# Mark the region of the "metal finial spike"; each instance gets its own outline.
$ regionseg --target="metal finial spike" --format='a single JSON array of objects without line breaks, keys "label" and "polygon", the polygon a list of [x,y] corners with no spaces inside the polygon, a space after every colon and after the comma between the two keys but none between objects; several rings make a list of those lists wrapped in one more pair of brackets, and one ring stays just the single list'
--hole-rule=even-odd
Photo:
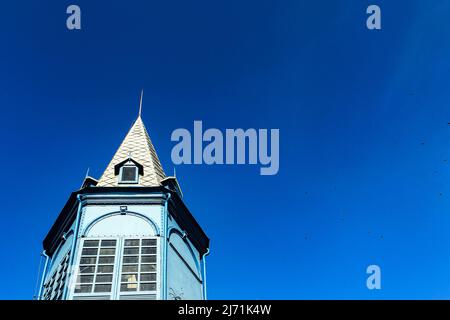
[{"label": "metal finial spike", "polygon": [[88,177],[89,175],[90,167],[88,167],[83,181],[80,187],[80,189],[83,188],[84,184],[84,183]]},{"label": "metal finial spike", "polygon": [[174,170],[173,176],[176,178],[176,169],[174,166],[173,170]]},{"label": "metal finial spike", "polygon": [[141,117],[142,109],[143,92],[143,88],[141,91],[140,101],[139,110],[139,117]]}]

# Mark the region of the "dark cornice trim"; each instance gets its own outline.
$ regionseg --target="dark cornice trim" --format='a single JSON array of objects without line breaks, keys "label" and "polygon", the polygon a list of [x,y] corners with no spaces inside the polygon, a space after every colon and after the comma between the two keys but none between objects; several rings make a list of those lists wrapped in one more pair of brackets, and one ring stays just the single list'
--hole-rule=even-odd
[{"label": "dark cornice trim", "polygon": [[147,195],[151,193],[159,193],[166,194],[171,193],[169,204],[169,212],[178,224],[182,230],[186,231],[191,242],[197,249],[202,256],[206,252],[210,241],[200,226],[177,193],[170,190],[164,187],[98,187],[93,186],[84,188],[72,193],[44,240],[43,247],[50,256],[53,254],[57,247],[63,234],[68,231],[73,222],[76,218],[77,208],[77,196],[80,195],[83,199],[83,195],[104,194],[125,194],[129,193]]}]

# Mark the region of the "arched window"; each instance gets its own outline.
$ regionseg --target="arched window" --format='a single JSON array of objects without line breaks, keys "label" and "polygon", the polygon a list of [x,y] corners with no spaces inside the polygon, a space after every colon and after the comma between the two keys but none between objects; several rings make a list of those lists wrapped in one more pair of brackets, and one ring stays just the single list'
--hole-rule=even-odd
[{"label": "arched window", "polygon": [[92,222],[84,229],[79,251],[76,280],[73,292],[73,299],[79,300],[83,299],[156,299],[158,294],[158,272],[159,266],[158,248],[159,240],[157,227],[152,221],[139,214],[131,212],[124,214],[120,212],[113,212],[100,217]]}]

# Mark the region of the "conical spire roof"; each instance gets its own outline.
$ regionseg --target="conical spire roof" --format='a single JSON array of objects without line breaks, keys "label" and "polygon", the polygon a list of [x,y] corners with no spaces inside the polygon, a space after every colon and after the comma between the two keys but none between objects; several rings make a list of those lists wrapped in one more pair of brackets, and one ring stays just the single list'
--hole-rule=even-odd
[{"label": "conical spire roof", "polygon": [[163,169],[154,147],[139,113],[138,117],[134,123],[109,164],[98,182],[97,186],[110,187],[119,186],[118,177],[115,173],[115,166],[120,163],[130,158],[143,166],[143,175],[139,177],[139,183],[133,186],[160,186],[162,180],[166,177]]}]

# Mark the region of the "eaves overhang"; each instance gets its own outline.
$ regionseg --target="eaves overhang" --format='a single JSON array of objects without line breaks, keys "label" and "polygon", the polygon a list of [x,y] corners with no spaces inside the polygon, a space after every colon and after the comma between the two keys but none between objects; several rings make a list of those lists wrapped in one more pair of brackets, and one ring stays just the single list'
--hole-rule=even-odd
[{"label": "eaves overhang", "polygon": [[196,248],[202,255],[206,253],[209,246],[209,239],[203,230],[193,216],[178,194],[162,186],[152,187],[136,187],[132,188],[126,187],[94,187],[81,189],[72,193],[57,218],[55,222],[46,236],[43,242],[43,248],[49,256],[52,256],[58,247],[61,239],[65,233],[69,231],[71,226],[76,218],[78,206],[78,195],[82,200],[84,195],[86,198],[90,198],[89,195],[121,195],[126,196],[127,194],[140,195],[146,195],[158,193],[163,194],[171,194],[168,208],[170,213],[183,231],[187,233],[189,239]]}]

